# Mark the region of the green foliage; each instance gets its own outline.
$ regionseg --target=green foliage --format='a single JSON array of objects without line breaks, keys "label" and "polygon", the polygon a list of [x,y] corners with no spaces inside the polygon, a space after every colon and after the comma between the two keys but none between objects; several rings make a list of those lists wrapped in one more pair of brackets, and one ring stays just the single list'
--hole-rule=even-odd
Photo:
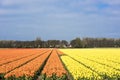
[{"label": "green foliage", "polygon": [[42,74],[42,75],[38,77],[38,80],[68,80],[67,75],[64,75],[60,77],[56,76],[56,74],[52,74],[52,76],[51,77],[47,77],[46,74]]},{"label": "green foliage", "polygon": [[30,41],[21,41],[5,40],[0,40],[0,48],[64,48],[71,47],[72,44],[72,48],[87,48],[102,47],[120,47],[120,37],[119,39],[109,38],[82,38],[84,39],[77,38],[70,41],[70,45],[68,41],[64,40],[51,40],[45,41],[40,39],[42,38],[37,37],[39,38],[36,38],[36,40]]},{"label": "green foliage", "polygon": [[4,74],[0,74],[0,80],[4,80]]},{"label": "green foliage", "polygon": [[5,79],[2,80],[33,80],[33,78],[32,77],[28,77],[24,75],[25,76],[18,77],[18,78],[14,75],[15,76],[11,76]]},{"label": "green foliage", "polygon": [[71,47],[77,48],[81,48],[82,46],[82,42],[80,38],[77,38],[73,40],[69,43],[73,46]]}]

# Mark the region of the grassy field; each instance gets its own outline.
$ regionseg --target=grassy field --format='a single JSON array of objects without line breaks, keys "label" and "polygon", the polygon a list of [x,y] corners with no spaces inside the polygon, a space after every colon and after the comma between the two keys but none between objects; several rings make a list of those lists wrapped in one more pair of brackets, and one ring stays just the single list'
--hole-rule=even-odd
[{"label": "grassy field", "polygon": [[73,78],[77,80],[78,79],[83,80],[81,79],[92,80],[106,80],[104,79],[109,80],[120,80],[120,49],[113,48],[109,49],[111,48],[99,48],[101,49],[95,48],[97,49],[60,49],[60,51],[61,51],[65,54],[61,56],[61,58],[62,60],[69,72],[73,77]]}]

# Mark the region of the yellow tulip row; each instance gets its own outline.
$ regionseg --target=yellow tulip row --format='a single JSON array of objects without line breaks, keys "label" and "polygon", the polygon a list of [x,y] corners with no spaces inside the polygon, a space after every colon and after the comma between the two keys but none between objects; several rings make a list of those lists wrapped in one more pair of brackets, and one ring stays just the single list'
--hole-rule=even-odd
[{"label": "yellow tulip row", "polygon": [[[110,54],[111,56],[103,55],[103,56],[90,56],[88,55],[88,56],[82,56],[82,58],[84,58],[102,64],[102,65],[105,65],[108,66],[117,70],[117,69],[120,70],[120,63],[119,60],[118,60],[119,59],[117,55],[116,58],[112,57],[115,56],[115,55]],[[80,56],[80,55],[79,55]],[[106,57],[105,56],[106,56]],[[113,58],[114,58],[114,59]],[[117,58],[118,58],[118,59]]]},{"label": "yellow tulip row", "polygon": [[[102,76],[102,78],[107,77],[114,79],[119,77],[118,76],[120,77],[120,63],[119,65],[120,61],[119,59],[120,55],[120,49],[70,49],[62,50],[61,48],[61,52],[62,51],[69,56],[75,59],[76,60],[78,61],[76,62],[80,62],[88,66],[90,71],[91,69],[98,73],[98,74]],[[70,61],[72,60],[68,60],[68,63],[65,63],[67,62],[63,59],[62,59],[65,64],[66,64],[67,68],[72,65],[67,65],[69,62],[69,64],[72,63],[72,64],[74,63]],[[72,68],[67,69],[71,72],[72,70],[74,71],[76,71]],[[87,70],[82,71],[84,70],[78,72],[83,73],[87,72],[85,71]],[[74,64],[73,67],[77,65],[75,64]],[[74,76],[75,76],[75,74],[71,74]],[[81,75],[77,75],[80,77],[81,77]],[[81,64],[79,63],[78,63],[79,65]],[[77,66],[79,67],[78,64]],[[86,75],[88,75],[87,73]]]},{"label": "yellow tulip row", "polygon": [[74,80],[78,80],[78,78],[79,78],[83,79],[81,78],[89,79],[89,80],[93,78],[97,80],[101,80],[101,77],[96,73],[92,71],[80,64],[74,60],[67,56],[61,56],[61,58],[67,68],[72,75],[74,79]]}]

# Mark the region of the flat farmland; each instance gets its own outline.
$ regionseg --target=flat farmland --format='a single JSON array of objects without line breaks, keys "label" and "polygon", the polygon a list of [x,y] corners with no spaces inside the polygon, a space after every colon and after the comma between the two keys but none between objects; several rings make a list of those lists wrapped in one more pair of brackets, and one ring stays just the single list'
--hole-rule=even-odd
[{"label": "flat farmland", "polygon": [[44,48],[40,48],[42,49],[0,49],[0,78],[3,80],[119,80],[120,78],[120,49],[118,48],[104,48],[98,49],[100,48],[92,49],[55,49],[49,48],[51,49]]},{"label": "flat farmland", "polygon": [[69,71],[75,80],[103,80],[120,80],[120,49],[113,49],[104,48],[100,49],[61,49],[61,50],[64,54],[61,58],[66,67]]},{"label": "flat farmland", "polygon": [[57,49],[0,49],[0,78],[3,80],[17,80],[15,79],[22,80],[40,80],[45,78],[48,79],[52,79],[52,77],[57,77],[54,79],[62,79],[66,80],[67,78],[67,72],[64,67],[61,60],[58,52],[60,51]]}]

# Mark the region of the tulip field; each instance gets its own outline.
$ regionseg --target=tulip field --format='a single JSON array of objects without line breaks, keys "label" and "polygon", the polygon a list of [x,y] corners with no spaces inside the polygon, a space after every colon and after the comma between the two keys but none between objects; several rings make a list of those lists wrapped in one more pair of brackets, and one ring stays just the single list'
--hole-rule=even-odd
[{"label": "tulip field", "polygon": [[78,80],[78,79],[81,80],[85,80],[83,79],[88,80],[120,80],[120,49],[107,49],[103,48],[105,49],[63,49],[65,50],[61,49],[61,51],[66,55],[62,56],[61,57],[61,58],[66,67],[69,71],[73,77],[73,79]]},{"label": "tulip field", "polygon": [[38,49],[40,48],[36,49],[0,49],[0,79],[5,80],[120,80],[120,49],[118,48],[97,48],[89,49],[91,48],[85,49],[60,49],[44,48]]}]

